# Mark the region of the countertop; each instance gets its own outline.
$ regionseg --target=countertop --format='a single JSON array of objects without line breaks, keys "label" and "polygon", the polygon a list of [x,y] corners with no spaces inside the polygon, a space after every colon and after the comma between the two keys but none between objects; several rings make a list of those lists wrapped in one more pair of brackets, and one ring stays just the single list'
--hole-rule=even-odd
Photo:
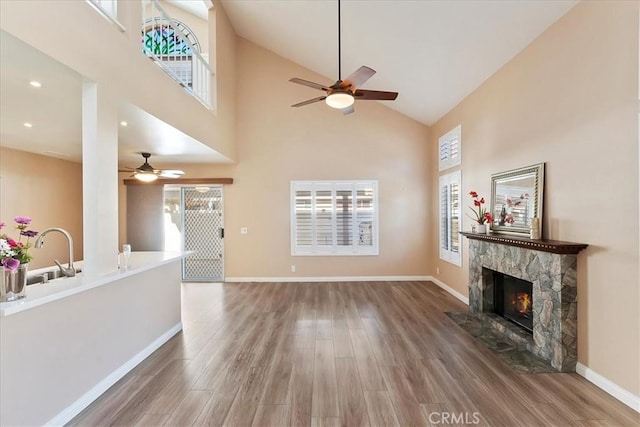
[{"label": "countertop", "polygon": [[[26,286],[26,297],[20,300],[8,302],[0,302],[0,317],[5,317],[82,292],[134,275],[147,271],[154,268],[180,259],[190,254],[190,252],[132,252],[127,270],[118,270],[100,276],[90,277],[84,276],[84,273],[80,273],[74,277],[57,279],[45,283]],[[57,267],[53,266],[32,271],[29,275],[41,273]],[[82,267],[82,261],[78,261],[73,266]]]}]

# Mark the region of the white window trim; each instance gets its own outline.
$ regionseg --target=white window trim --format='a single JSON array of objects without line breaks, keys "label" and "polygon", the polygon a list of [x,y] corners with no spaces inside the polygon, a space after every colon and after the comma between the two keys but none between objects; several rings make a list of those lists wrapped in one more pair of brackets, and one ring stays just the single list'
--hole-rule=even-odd
[{"label": "white window trim", "polygon": [[[461,125],[457,126],[439,138],[438,150],[439,166],[439,172],[461,164],[461,149],[462,145],[461,134]],[[443,145],[451,145],[452,141],[458,141],[458,151],[457,156],[453,157],[454,158],[449,157],[443,160],[442,157]],[[449,151],[450,153],[450,147],[448,147]]]},{"label": "white window trim", "polygon": [[[379,219],[378,186],[378,180],[350,180],[348,181],[291,181],[290,188],[290,238],[291,256],[379,256]],[[373,188],[373,215],[372,246],[360,246],[355,244],[358,237],[357,215],[353,214],[353,229],[352,246],[338,246],[334,240],[333,246],[317,246],[313,244],[309,247],[300,247],[296,245],[296,190],[312,190],[312,197],[315,202],[315,190],[331,190],[333,194],[333,221],[335,226],[336,216],[335,190],[343,190],[345,186],[351,186],[354,195],[353,206],[357,204],[355,195],[357,190],[363,188]]]},{"label": "white window trim", "polygon": [[[442,234],[441,231],[443,227],[442,204],[442,190],[444,185],[446,185],[448,189],[451,184],[456,182],[458,183],[460,203],[459,214],[459,231],[463,230],[462,199],[461,170],[439,176],[438,205],[439,210],[438,215],[439,219],[438,224],[439,226],[438,231],[439,241],[438,239],[440,259],[460,267],[462,266],[462,245],[459,239],[458,250],[457,252],[452,250],[443,248]],[[447,215],[447,219],[449,222],[448,230],[451,230],[451,215]],[[447,236],[449,240],[448,247],[451,247],[451,235]],[[450,212],[450,206],[447,206],[447,212]]]}]

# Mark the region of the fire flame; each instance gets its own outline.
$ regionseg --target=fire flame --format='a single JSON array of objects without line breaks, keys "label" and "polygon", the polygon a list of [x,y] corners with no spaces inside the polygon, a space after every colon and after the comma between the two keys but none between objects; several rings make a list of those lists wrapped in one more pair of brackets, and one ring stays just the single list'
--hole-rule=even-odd
[{"label": "fire flame", "polygon": [[521,292],[517,294],[518,306],[518,312],[522,314],[526,314],[530,311],[531,303],[531,299],[529,293],[525,292]]}]

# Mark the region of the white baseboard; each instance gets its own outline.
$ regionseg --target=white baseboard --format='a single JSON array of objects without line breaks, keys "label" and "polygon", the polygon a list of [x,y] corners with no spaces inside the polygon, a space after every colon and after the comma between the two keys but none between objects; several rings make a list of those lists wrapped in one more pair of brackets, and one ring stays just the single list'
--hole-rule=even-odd
[{"label": "white baseboard", "polygon": [[637,412],[640,412],[640,397],[635,395],[614,383],[608,379],[597,373],[581,363],[577,363],[576,368],[576,373],[580,375],[601,389]]},{"label": "white baseboard", "polygon": [[48,426],[61,426],[66,424],[99,397],[114,384],[176,334],[183,329],[181,321],[155,340],[145,348],[106,377],[73,403],[45,424]]},{"label": "white baseboard", "polygon": [[455,290],[441,281],[432,276],[427,276],[426,280],[431,281],[444,290],[449,293],[456,298],[467,305],[469,305],[469,301],[468,297],[465,296],[459,292]]},{"label": "white baseboard", "polygon": [[224,281],[227,282],[263,282],[267,283],[278,282],[358,282],[381,281],[427,281],[429,276],[321,276],[311,277],[289,276],[287,277],[226,277]]}]

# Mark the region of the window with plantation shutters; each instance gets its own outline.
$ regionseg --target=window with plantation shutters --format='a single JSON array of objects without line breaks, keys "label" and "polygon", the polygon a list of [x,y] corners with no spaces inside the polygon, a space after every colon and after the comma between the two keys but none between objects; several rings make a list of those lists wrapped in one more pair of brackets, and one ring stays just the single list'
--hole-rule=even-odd
[{"label": "window with plantation shutters", "polygon": [[461,267],[460,236],[459,232],[461,229],[461,207],[460,203],[461,181],[461,173],[459,171],[440,176],[439,181],[439,228],[440,258]]},{"label": "window with plantation shutters", "polygon": [[291,181],[291,255],[378,255],[377,181]]},{"label": "window with plantation shutters", "polygon": [[440,171],[459,165],[461,162],[461,125],[459,125],[439,138],[439,169]]}]

